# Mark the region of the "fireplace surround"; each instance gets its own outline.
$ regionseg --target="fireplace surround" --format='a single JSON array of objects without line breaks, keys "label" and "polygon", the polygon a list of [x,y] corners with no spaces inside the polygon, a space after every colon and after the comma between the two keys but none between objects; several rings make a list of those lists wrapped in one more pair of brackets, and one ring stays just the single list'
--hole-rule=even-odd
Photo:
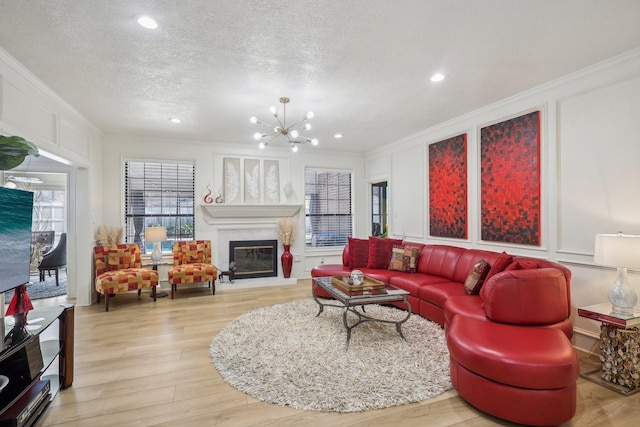
[{"label": "fireplace surround", "polygon": [[[283,246],[278,240],[276,226],[278,218],[297,216],[302,209],[304,205],[286,204],[203,204],[201,206],[205,223],[198,229],[201,234],[212,241],[213,247],[213,261],[220,271],[227,271],[230,263],[229,254],[229,242],[244,240],[276,240],[276,260],[278,268],[277,276],[270,277],[248,278],[231,283],[227,280],[221,280],[218,285],[220,290],[281,285],[295,285],[297,281],[294,261],[294,274],[289,278],[284,278],[280,264],[280,260],[283,250]],[[294,245],[292,252],[296,250]]]}]

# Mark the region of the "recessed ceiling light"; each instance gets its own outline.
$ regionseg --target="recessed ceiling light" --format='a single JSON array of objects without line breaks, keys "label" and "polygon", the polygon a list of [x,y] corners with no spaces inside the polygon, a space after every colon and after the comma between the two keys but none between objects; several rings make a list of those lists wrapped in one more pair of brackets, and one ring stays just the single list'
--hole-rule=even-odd
[{"label": "recessed ceiling light", "polygon": [[169,121],[172,123],[178,124],[182,122],[182,120],[176,117],[171,117],[173,118],[169,118]]},{"label": "recessed ceiling light", "polygon": [[439,82],[445,79],[445,75],[444,75],[440,73],[436,73],[429,79],[433,82]]},{"label": "recessed ceiling light", "polygon": [[334,133],[334,138],[339,139],[343,138],[343,134],[341,133],[336,133],[335,135]]},{"label": "recessed ceiling light", "polygon": [[145,28],[150,29],[156,29],[158,26],[157,22],[152,18],[148,16],[140,16],[137,21],[139,24]]}]

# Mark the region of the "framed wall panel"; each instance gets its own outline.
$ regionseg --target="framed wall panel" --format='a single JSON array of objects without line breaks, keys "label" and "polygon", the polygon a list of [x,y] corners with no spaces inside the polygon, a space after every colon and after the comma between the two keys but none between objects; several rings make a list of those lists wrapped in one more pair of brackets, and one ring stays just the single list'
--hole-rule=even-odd
[{"label": "framed wall panel", "polygon": [[536,111],[518,117],[485,127],[481,129],[480,165],[481,181],[481,239],[487,241],[539,246],[540,242],[541,189],[540,182],[540,112]]},{"label": "framed wall panel", "polygon": [[261,200],[261,182],[260,159],[244,159],[244,203],[259,203]]},{"label": "framed wall panel", "polygon": [[224,199],[225,203],[241,203],[241,181],[240,158],[223,158],[223,169]]},{"label": "framed wall panel", "polygon": [[442,237],[464,239],[468,238],[467,181],[467,133],[437,142],[429,145],[428,155],[429,173],[429,234],[433,237]]}]

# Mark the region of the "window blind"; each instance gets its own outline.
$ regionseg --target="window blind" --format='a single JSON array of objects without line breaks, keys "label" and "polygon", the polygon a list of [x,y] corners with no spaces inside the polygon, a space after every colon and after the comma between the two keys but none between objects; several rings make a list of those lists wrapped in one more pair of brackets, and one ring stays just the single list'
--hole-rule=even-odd
[{"label": "window blind", "polygon": [[306,247],[344,246],[352,235],[352,173],[342,171],[307,168],[305,172],[305,193]]}]

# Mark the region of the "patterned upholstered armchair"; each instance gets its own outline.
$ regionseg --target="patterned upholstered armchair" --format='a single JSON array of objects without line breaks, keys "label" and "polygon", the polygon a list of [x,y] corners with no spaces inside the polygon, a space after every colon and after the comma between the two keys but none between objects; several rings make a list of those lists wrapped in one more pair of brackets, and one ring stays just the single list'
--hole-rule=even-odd
[{"label": "patterned upholstered armchair", "polygon": [[140,247],[137,243],[129,244],[106,245],[94,247],[95,279],[95,287],[98,294],[98,304],[100,300],[100,294],[105,296],[105,311],[109,310],[110,295],[136,290],[139,296],[143,288],[151,288],[153,300],[156,301],[156,287],[158,283],[158,271],[142,268]]},{"label": "patterned upholstered armchair", "polygon": [[168,279],[171,289],[171,299],[174,299],[174,292],[177,292],[177,285],[204,282],[209,282],[209,286],[212,290],[212,294],[215,295],[215,280],[217,276],[217,268],[211,264],[211,240],[195,240],[193,241],[183,241],[175,242],[173,248],[173,266],[168,272]]}]

